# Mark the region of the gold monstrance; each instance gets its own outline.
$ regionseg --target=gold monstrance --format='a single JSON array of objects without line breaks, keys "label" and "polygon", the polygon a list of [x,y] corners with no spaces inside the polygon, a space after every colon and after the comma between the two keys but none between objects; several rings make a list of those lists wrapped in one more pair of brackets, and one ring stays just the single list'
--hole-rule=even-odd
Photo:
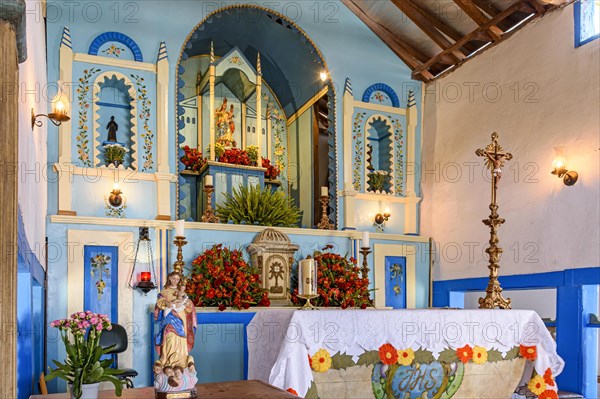
[{"label": "gold monstrance", "polygon": [[502,289],[498,280],[499,258],[503,251],[498,245],[499,240],[497,234],[497,228],[505,222],[504,218],[500,218],[497,212],[498,208],[496,201],[496,194],[499,182],[501,178],[501,170],[505,162],[512,159],[512,154],[505,152],[502,147],[498,144],[498,135],[495,131],[491,136],[493,142],[484,149],[475,150],[477,155],[486,158],[485,163],[486,167],[492,171],[491,194],[491,203],[489,207],[491,211],[489,218],[482,221],[485,225],[490,227],[490,235],[489,246],[485,251],[489,256],[489,262],[490,275],[485,298],[479,298],[480,309],[493,309],[497,307],[503,309],[511,309],[511,300],[503,298],[502,293]]}]

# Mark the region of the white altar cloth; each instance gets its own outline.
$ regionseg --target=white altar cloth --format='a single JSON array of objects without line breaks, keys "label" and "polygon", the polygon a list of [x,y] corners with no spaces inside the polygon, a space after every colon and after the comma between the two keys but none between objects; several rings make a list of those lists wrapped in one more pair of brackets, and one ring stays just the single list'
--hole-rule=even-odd
[{"label": "white altar cloth", "polygon": [[448,348],[455,350],[466,345],[476,346],[505,353],[520,345],[536,347],[537,355],[534,364],[536,372],[541,375],[549,368],[555,377],[563,370],[564,362],[556,352],[556,345],[541,319],[533,310],[463,310],[441,309],[405,310],[329,310],[303,311],[288,309],[258,312],[247,329],[249,354],[248,377],[260,379],[283,389],[293,388],[302,398],[307,392],[314,377],[307,358],[323,348],[332,353],[345,353],[356,359],[366,351],[378,350],[382,345],[388,343],[397,348],[431,351],[435,357]]}]

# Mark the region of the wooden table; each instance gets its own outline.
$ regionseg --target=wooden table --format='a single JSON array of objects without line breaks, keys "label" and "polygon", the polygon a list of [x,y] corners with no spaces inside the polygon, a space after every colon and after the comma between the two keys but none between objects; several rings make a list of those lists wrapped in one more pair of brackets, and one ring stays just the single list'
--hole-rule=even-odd
[{"label": "wooden table", "polygon": [[[216,399],[261,398],[284,399],[297,399],[298,397],[280,389],[269,385],[261,381],[255,380],[249,380],[247,381],[241,381],[217,383],[201,384],[196,385],[198,395],[198,399],[212,398]],[[155,397],[154,388],[137,388],[135,389],[123,389],[122,399],[151,399]],[[60,394],[36,395],[30,396],[30,399],[70,399],[69,393],[58,393]],[[99,392],[99,399],[113,399],[118,398],[112,389]]]}]

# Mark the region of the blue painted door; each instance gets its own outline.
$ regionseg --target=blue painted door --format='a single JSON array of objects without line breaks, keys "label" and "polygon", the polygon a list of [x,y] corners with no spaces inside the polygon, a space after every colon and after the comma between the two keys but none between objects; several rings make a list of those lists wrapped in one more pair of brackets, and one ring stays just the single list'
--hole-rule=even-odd
[{"label": "blue painted door", "polygon": [[86,245],[84,249],[84,310],[89,310],[95,313],[107,314],[113,323],[118,323],[118,246],[98,246]]},{"label": "blue painted door", "polygon": [[406,257],[391,257],[385,257],[385,305],[388,307],[392,307],[396,309],[406,308]]}]

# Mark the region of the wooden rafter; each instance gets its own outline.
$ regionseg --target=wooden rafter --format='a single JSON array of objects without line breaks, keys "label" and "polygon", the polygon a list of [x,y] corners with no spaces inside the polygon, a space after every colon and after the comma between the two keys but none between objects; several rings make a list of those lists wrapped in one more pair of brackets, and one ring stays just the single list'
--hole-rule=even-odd
[{"label": "wooden rafter", "polygon": [[465,43],[473,39],[473,37],[483,31],[487,31],[490,26],[494,26],[514,13],[522,10],[523,5],[521,1],[519,1],[486,22],[478,27],[476,30],[468,34],[458,41],[452,46],[434,57],[424,64],[414,69],[413,78],[420,76],[423,76],[421,72],[428,69],[439,62],[439,59],[455,48],[460,48]]},{"label": "wooden rafter", "polygon": [[454,0],[455,3],[480,27],[484,25],[488,26],[486,32],[494,41],[498,41],[502,38],[503,31],[494,24],[490,25],[486,23],[491,20],[478,8],[472,0]]},{"label": "wooden rafter", "polygon": [[[368,15],[352,0],[340,0],[346,6],[364,23],[409,67],[414,70],[421,67],[428,57],[401,40],[389,30],[374,20]],[[433,79],[433,75],[426,69],[422,69],[417,75],[419,75],[426,80]]]},{"label": "wooden rafter", "polygon": [[[412,0],[392,0],[393,3],[432,40],[443,50],[444,50],[452,46],[452,42],[438,30],[434,27],[430,20],[427,19],[427,14],[423,14],[420,9],[416,8]],[[458,49],[451,52],[451,55],[457,63],[466,58],[466,55]]]},{"label": "wooden rafter", "polygon": [[[456,41],[460,40],[464,35],[450,25],[446,23],[439,18],[432,12],[427,9],[420,3],[413,0],[409,0],[416,10],[417,10],[424,16],[431,25],[444,34],[453,40]],[[475,51],[478,48],[469,43],[467,43],[462,47],[470,53]]]},{"label": "wooden rafter", "polygon": [[[492,18],[498,15],[502,11],[496,5],[488,0],[473,0],[474,3],[484,12]],[[508,30],[513,26],[520,22],[520,19],[514,15],[510,15],[505,21],[498,22],[498,27],[503,30]]]},{"label": "wooden rafter", "polygon": [[546,5],[542,4],[539,0],[527,0],[528,3],[534,8],[537,13],[542,13],[546,11]]}]

